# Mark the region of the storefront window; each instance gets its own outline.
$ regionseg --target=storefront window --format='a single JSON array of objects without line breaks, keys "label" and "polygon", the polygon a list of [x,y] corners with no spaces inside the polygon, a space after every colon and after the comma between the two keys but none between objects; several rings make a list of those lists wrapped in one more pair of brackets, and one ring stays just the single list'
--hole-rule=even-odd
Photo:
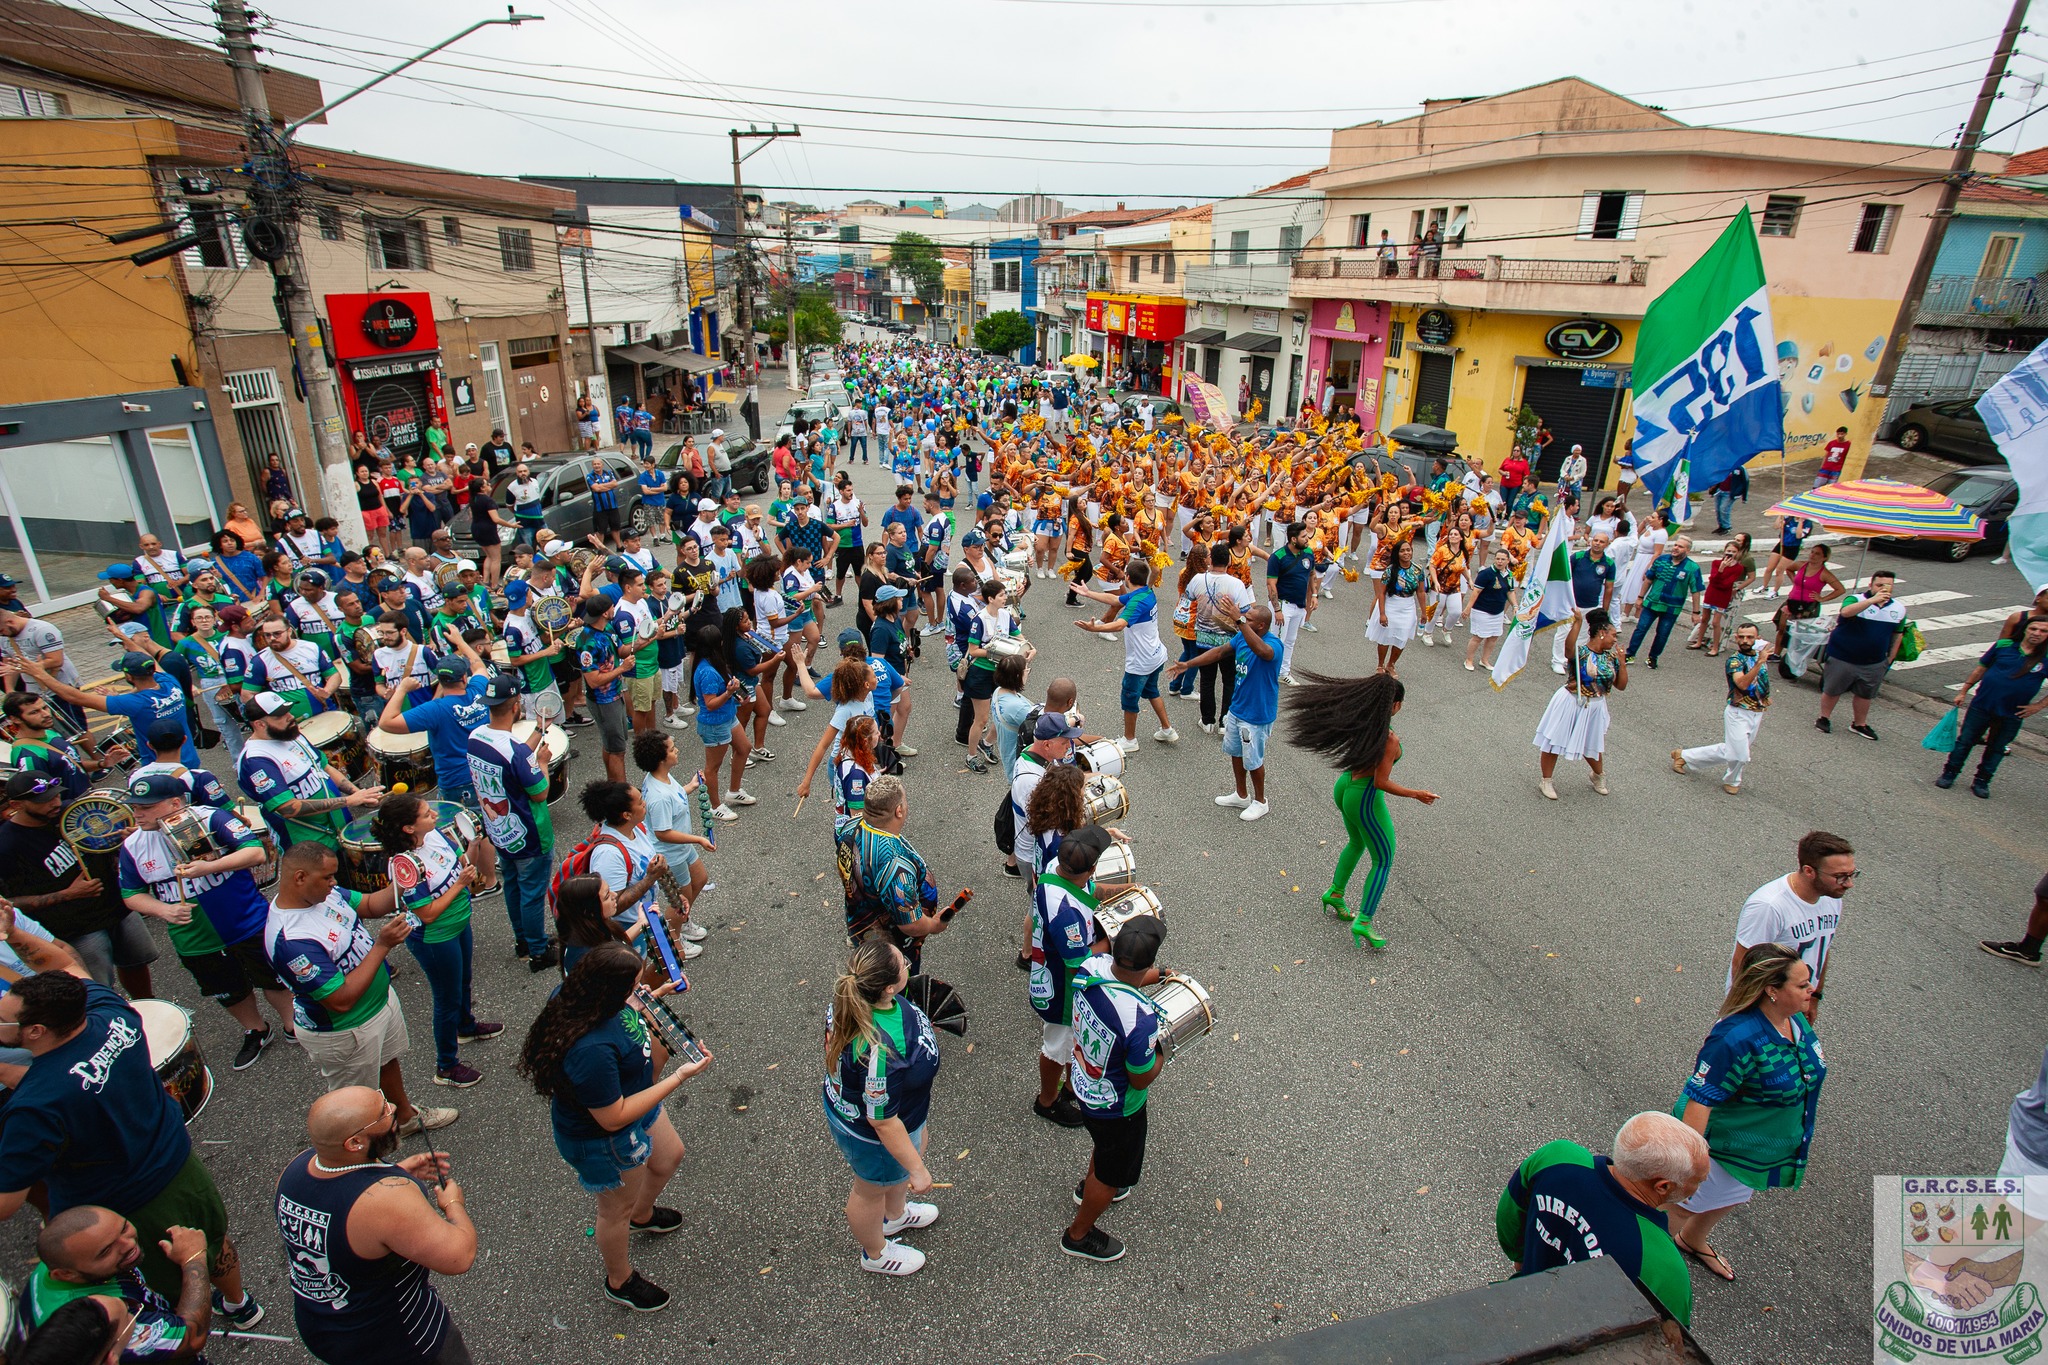
[{"label": "storefront window", "polygon": [[188,551],[203,550],[214,528],[214,499],[191,427],[150,430],[148,438],[154,462],[169,508],[175,534],[161,536]]},{"label": "storefront window", "polygon": [[[47,602],[93,592],[99,587],[98,573],[110,563],[134,557],[139,532],[135,502],[125,461],[109,435],[0,449],[0,490],[4,490],[9,517],[0,529],[0,567],[27,584],[40,584],[39,596]],[[61,479],[51,477],[55,470],[64,471]]]}]

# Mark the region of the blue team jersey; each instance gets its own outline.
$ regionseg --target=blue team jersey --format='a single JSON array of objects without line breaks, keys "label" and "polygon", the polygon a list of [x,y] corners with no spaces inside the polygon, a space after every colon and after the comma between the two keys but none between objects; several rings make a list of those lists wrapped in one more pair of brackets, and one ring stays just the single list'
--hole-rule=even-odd
[{"label": "blue team jersey", "polygon": [[1134,987],[1108,977],[1109,963],[1106,958],[1092,959],[1079,980],[1073,1001],[1074,1055],[1069,1068],[1069,1082],[1077,1100],[1094,1115],[1107,1118],[1130,1115],[1143,1107],[1149,1090],[1130,1087],[1130,1076],[1150,1074],[1162,1061],[1157,1051],[1158,1017],[1151,999]]},{"label": "blue team jersey", "polygon": [[1279,668],[1283,653],[1282,642],[1276,634],[1269,632],[1262,638],[1272,653],[1270,658],[1261,660],[1241,634],[1233,638],[1236,681],[1229,712],[1240,720],[1253,725],[1270,725],[1276,720],[1279,695]]},{"label": "blue team jersey", "polygon": [[1073,1022],[1073,980],[1088,959],[1098,930],[1092,915],[1098,904],[1091,885],[1076,886],[1052,872],[1040,876],[1033,893],[1033,912],[1029,950],[1029,991],[1032,1008],[1045,1021],[1060,1026]]},{"label": "blue team jersey", "polygon": [[[119,887],[123,897],[144,893],[169,905],[187,901],[197,905],[223,944],[240,943],[261,933],[269,908],[249,869],[182,878],[173,870],[185,860],[182,852],[160,831],[137,830],[121,846],[117,861]],[[256,842],[258,833],[229,811],[194,805],[190,811],[204,820],[216,847],[238,851]]]},{"label": "blue team jersey", "polygon": [[924,1127],[928,1116],[931,1088],[942,1059],[929,1020],[915,1004],[898,996],[888,1010],[876,1011],[874,1019],[882,1041],[876,1045],[857,1037],[843,1049],[835,1070],[824,1081],[824,1098],[831,1114],[856,1136],[867,1141],[878,1141],[872,1125],[875,1120],[898,1119],[911,1134]]},{"label": "blue team jersey", "polygon": [[540,856],[552,853],[553,833],[546,797],[550,775],[536,763],[533,750],[507,732],[487,725],[467,734],[466,757],[469,775],[488,834],[494,846],[508,856],[523,858]]},{"label": "blue team jersey", "polygon": [[403,713],[402,718],[407,732],[428,734],[437,781],[444,790],[466,788],[471,782],[467,745],[469,733],[489,722],[489,708],[482,699],[488,679],[486,674],[471,674],[462,696],[438,696]]},{"label": "blue team jersey", "polygon": [[176,720],[186,732],[179,758],[189,768],[200,768],[201,762],[191,736],[191,728],[183,692],[175,680],[165,673],[156,672],[150,688],[130,692],[106,694],[102,699],[109,713],[129,720],[138,738],[145,735],[152,724],[160,720]]},{"label": "blue team jersey", "polygon": [[594,464],[588,483],[593,508],[601,509],[617,509],[618,479],[606,462],[600,460]]}]

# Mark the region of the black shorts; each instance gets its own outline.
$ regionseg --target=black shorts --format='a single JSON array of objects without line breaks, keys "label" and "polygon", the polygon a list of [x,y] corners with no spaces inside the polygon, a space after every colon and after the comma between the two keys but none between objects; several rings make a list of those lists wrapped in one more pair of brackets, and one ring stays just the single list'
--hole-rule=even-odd
[{"label": "black shorts", "polygon": [[621,525],[619,509],[615,506],[609,507],[592,506],[593,530],[597,532],[617,531]]},{"label": "black shorts", "polygon": [[834,554],[835,574],[860,574],[863,555],[863,547],[856,545],[841,545]]},{"label": "black shorts", "polygon": [[225,1005],[233,1005],[248,997],[253,990],[285,990],[262,948],[260,935],[210,953],[197,956],[180,955],[179,960],[191,975],[202,993]]},{"label": "black shorts", "polygon": [[945,575],[937,572],[929,572],[919,579],[919,591],[928,594],[939,594],[944,593]]},{"label": "black shorts", "polygon": [[993,668],[979,667],[970,664],[965,673],[962,683],[964,694],[969,700],[983,700],[992,698],[996,689],[995,672]]},{"label": "black shorts", "polygon": [[1141,1107],[1134,1114],[1106,1119],[1084,1110],[1084,1122],[1093,1142],[1092,1172],[1098,1181],[1117,1189],[1131,1188],[1138,1183],[1142,1172],[1147,1134],[1147,1108]]}]

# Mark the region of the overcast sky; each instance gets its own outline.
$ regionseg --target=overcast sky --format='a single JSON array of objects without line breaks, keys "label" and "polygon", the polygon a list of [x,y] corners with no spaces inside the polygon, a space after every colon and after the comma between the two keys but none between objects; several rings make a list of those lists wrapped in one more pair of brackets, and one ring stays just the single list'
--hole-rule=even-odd
[{"label": "overcast sky", "polygon": [[[1688,122],[1947,145],[1963,122],[2008,9],[2000,0],[1857,0],[1846,8],[1794,3],[1731,6],[1711,0],[1240,0],[897,0],[866,6],[794,0],[710,6],[655,0],[531,0],[543,23],[485,30],[306,130],[304,141],[488,173],[593,174],[729,181],[728,127],[779,120],[804,130],[749,160],[746,178],[778,197],[828,204],[942,193],[955,205],[1042,190],[1083,208],[1109,200],[1194,202],[1242,191],[1324,163],[1331,126],[1410,115],[1424,98],[1490,94],[1570,74],[1664,107]],[[273,63],[321,78],[329,97],[497,9],[482,0],[256,0],[275,25],[264,37]],[[2048,38],[2024,37],[1990,127],[2021,117],[2048,73]],[[82,0],[128,23],[149,12],[189,41],[208,40],[202,0]],[[1999,151],[2048,143],[2048,111],[1993,141]]]}]

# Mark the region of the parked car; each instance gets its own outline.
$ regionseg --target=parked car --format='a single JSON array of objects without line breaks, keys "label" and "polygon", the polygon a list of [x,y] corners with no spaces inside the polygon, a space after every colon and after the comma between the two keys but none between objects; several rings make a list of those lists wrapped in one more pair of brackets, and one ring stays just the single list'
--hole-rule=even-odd
[{"label": "parked car", "polygon": [[1370,447],[1351,457],[1349,463],[1378,471],[1395,473],[1406,486],[1428,486],[1436,458],[1445,458],[1450,479],[1461,482],[1470,470],[1468,462],[1456,455],[1457,439],[1455,434],[1440,428],[1418,424],[1404,424],[1387,433],[1396,445]]},{"label": "parked car", "polygon": [[1974,405],[1974,400],[1953,400],[1915,405],[1906,411],[1894,426],[1893,439],[1901,448],[1910,451],[1927,450],[1979,463],[2002,463],[2003,459]]},{"label": "parked car", "polygon": [[1128,416],[1135,416],[1138,404],[1143,401],[1149,401],[1153,407],[1155,420],[1171,415],[1183,415],[1183,409],[1177,401],[1161,395],[1134,391],[1124,391],[1114,395],[1122,412]]},{"label": "parked car", "polygon": [[[734,488],[741,491],[765,492],[770,488],[772,480],[770,461],[771,448],[765,443],[753,441],[743,433],[736,435],[729,434],[724,441],[725,454],[732,466],[730,474]],[[681,441],[669,445],[657,458],[656,464],[665,474],[680,466],[683,447]]]},{"label": "parked car", "polygon": [[836,418],[841,410],[837,404],[828,398],[807,398],[791,405],[775,432],[777,437],[793,434],[793,422],[800,419],[807,421],[830,421]]},{"label": "parked car", "polygon": [[2002,465],[1945,472],[1927,481],[1924,485],[1977,515],[1984,524],[1984,537],[1977,541],[1946,541],[1910,538],[1876,538],[1873,543],[1896,553],[1937,555],[1959,563],[1977,553],[2002,553],[2010,535],[2008,521],[2016,506],[2019,494],[2017,481],[2008,468]]},{"label": "parked car", "polygon": [[851,396],[844,382],[837,376],[814,376],[807,391],[807,401],[827,401],[836,409],[844,409],[851,404]]},{"label": "parked car", "polygon": [[[588,480],[596,461],[606,461],[620,482],[619,503],[623,513],[644,527],[647,518],[634,483],[639,473],[633,461],[616,451],[591,454],[546,455],[521,461],[542,484],[541,502],[547,527],[566,539],[580,544],[595,530]],[[513,502],[507,490],[515,475],[511,468],[501,472],[492,483],[491,497],[508,516],[513,512]],[[459,516],[455,524],[462,539],[468,540],[469,517]]]}]

